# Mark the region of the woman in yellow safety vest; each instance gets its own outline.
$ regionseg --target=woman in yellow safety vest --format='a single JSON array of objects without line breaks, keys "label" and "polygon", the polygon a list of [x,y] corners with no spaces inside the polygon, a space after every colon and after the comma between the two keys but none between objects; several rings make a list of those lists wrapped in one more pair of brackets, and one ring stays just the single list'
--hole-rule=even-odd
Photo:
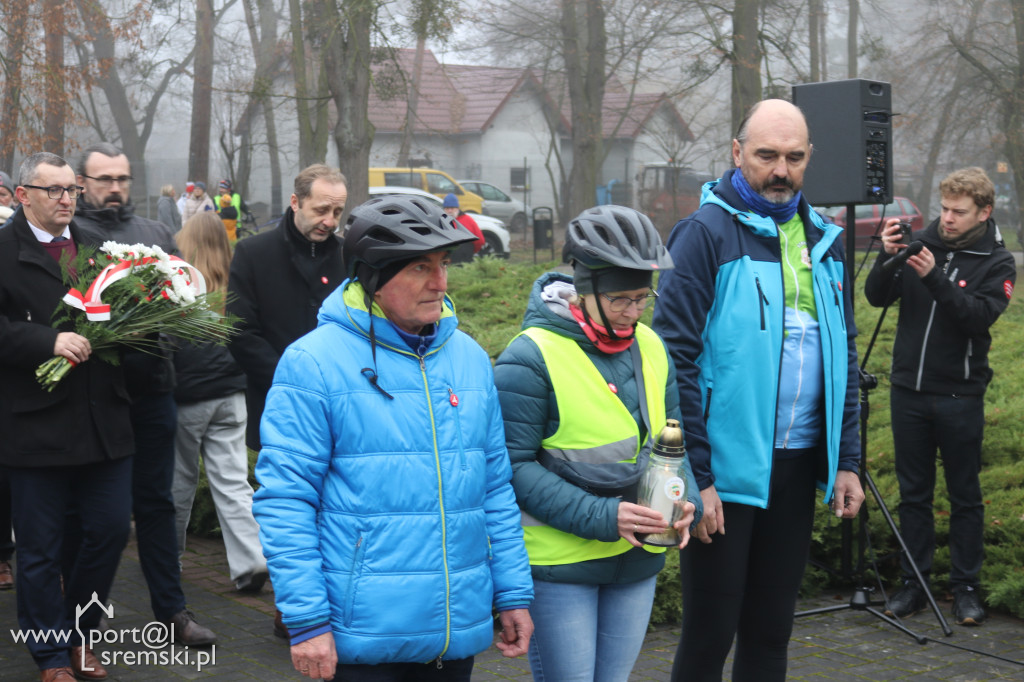
[{"label": "woman in yellow safety vest", "polygon": [[[672,261],[650,219],[631,208],[603,205],[584,212],[569,224],[562,258],[573,265],[573,276],[551,271],[535,281],[522,328],[497,361],[495,369],[513,475],[535,587],[535,598],[530,610],[536,628],[528,655],[535,680],[616,682],[627,679],[642,645],[655,593],[656,576],[664,564],[664,549],[642,545],[638,536],[666,531],[669,522],[658,512],[636,504],[636,484],[646,464],[650,444],[668,418],[680,419],[675,373],[662,340],[638,319],[655,297],[652,272],[672,267]],[[688,495],[683,519],[674,524],[686,546],[690,525],[700,513],[700,498],[687,465]]]}]

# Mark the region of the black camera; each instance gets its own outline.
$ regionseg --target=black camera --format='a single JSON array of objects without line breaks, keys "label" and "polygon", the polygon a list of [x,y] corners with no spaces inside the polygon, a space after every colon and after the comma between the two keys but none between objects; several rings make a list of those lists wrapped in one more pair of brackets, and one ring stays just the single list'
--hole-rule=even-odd
[{"label": "black camera", "polygon": [[908,245],[911,243],[912,235],[912,231],[911,222],[902,219],[899,223],[899,228],[900,238],[897,243]]}]

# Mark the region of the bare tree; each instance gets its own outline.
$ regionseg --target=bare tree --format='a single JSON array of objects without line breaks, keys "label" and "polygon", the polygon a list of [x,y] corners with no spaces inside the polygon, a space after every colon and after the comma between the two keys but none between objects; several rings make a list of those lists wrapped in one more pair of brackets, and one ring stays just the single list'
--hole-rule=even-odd
[{"label": "bare tree", "polygon": [[210,133],[212,117],[212,102],[214,55],[214,13],[213,0],[196,0],[195,20],[196,24],[196,34],[192,98],[193,105],[189,147],[188,177],[205,182],[209,182],[209,163]]},{"label": "bare tree", "polygon": [[333,130],[340,168],[347,174],[350,202],[355,205],[363,201],[368,194],[368,177],[369,155],[373,132],[368,116],[368,106],[371,71],[371,39],[379,7],[377,0],[350,0],[338,6],[330,0],[319,0],[323,18],[327,27],[324,49],[328,86],[337,111],[337,121]]},{"label": "bare tree", "polygon": [[4,115],[0,119],[0,169],[12,171],[19,130],[19,117],[21,113],[23,60],[26,42],[29,13],[29,4],[20,0],[3,0],[0,4],[3,16],[7,17],[6,28],[7,45],[5,50],[0,51],[0,59],[5,77],[2,96],[5,107]]},{"label": "bare tree", "polygon": [[561,28],[563,43],[562,55],[566,68],[566,77],[573,122],[572,133],[573,164],[569,174],[569,215],[575,215],[593,204],[603,156],[603,120],[602,115],[606,76],[605,68],[606,50],[605,13],[600,0],[562,0]]},{"label": "bare tree", "polygon": [[413,0],[410,10],[411,28],[416,40],[416,52],[414,60],[413,72],[410,76],[406,114],[398,154],[398,166],[408,166],[417,113],[423,63],[427,40],[431,39],[445,44],[451,31],[453,19],[459,8],[456,0]]},{"label": "bare tree", "polygon": [[295,85],[295,102],[299,135],[299,166],[304,167],[325,158],[328,139],[328,103],[330,99],[326,70],[323,66],[322,49],[326,41],[327,27],[317,11],[323,8],[319,3],[305,3],[306,13],[304,18],[302,0],[289,0],[289,26],[291,42],[290,56]]},{"label": "bare tree", "polygon": [[[281,202],[282,176],[274,104],[272,96],[273,83],[279,73],[280,58],[277,33],[278,16],[273,2],[254,2],[250,0],[243,0],[243,8],[256,67],[251,90],[249,94],[249,104],[245,109],[236,129],[247,139],[251,138],[250,130],[257,111],[262,113],[266,133],[267,149],[271,174],[271,215],[277,215],[283,212]],[[244,196],[248,194],[248,182],[252,156],[252,145],[243,143],[235,186],[237,192]]]}]

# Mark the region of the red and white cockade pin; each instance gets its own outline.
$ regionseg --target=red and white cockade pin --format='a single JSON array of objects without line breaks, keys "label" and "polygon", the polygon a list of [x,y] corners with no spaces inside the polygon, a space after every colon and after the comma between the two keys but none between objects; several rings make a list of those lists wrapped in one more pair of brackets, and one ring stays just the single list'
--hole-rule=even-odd
[{"label": "red and white cockade pin", "polygon": [[618,388],[617,390],[617,386],[613,383],[609,381],[608,386],[609,388],[613,394],[617,394]]},{"label": "red and white cockade pin", "polygon": [[329,281],[327,276],[322,276],[321,279],[322,283],[326,285],[328,282]]}]

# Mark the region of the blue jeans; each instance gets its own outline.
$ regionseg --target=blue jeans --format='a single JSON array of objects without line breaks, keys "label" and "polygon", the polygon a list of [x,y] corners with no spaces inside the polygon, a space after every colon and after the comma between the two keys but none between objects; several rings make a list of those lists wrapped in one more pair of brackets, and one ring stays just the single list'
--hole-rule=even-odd
[{"label": "blue jeans", "polygon": [[627,680],[642,646],[649,620],[656,586],[656,575],[634,583],[598,585],[559,583],[534,580],[535,598],[529,610],[535,629],[530,645],[528,657],[535,682],[620,682]]},{"label": "blue jeans", "polygon": [[[984,397],[974,395],[933,395],[893,386],[891,392],[891,417],[894,440],[895,467],[900,491],[899,515],[901,531],[910,553],[923,576],[929,579],[935,547],[935,527],[933,501],[936,478],[936,450],[940,452],[950,504],[949,539],[951,564],[950,585],[978,585],[983,558],[984,505],[979,479],[984,422]],[[905,578],[913,577],[913,571],[904,557],[902,562]]]}]

